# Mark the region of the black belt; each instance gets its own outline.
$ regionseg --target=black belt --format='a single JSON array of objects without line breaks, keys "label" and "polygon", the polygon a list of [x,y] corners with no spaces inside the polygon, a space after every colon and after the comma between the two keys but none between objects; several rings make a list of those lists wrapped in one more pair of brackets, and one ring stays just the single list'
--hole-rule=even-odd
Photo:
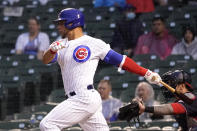
[{"label": "black belt", "polygon": [[[88,85],[87,88],[89,90],[94,89],[93,85]],[[71,96],[75,96],[76,95],[75,91],[71,92],[68,94]],[[70,98],[68,97],[70,96],[66,95],[66,99]]]}]

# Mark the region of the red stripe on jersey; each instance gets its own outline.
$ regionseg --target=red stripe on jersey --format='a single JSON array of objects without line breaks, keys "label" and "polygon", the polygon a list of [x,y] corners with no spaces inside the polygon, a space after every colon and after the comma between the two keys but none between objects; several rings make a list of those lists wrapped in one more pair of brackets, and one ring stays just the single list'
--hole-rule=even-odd
[{"label": "red stripe on jersey", "polygon": [[178,103],[172,103],[171,105],[173,109],[173,113],[176,114],[184,114],[186,111],[184,107],[182,107],[184,106]]},{"label": "red stripe on jersey", "polygon": [[127,56],[123,65],[123,69],[136,74],[143,76],[145,75],[148,69],[142,67],[138,65],[138,64],[128,57]]}]

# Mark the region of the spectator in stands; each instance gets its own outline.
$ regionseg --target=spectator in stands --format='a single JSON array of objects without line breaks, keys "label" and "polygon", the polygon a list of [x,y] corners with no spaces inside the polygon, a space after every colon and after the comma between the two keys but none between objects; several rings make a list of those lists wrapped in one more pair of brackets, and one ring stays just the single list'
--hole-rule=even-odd
[{"label": "spectator in stands", "polygon": [[[149,106],[157,105],[160,103],[154,99],[154,95],[155,95],[154,91],[152,87],[149,83],[145,82],[140,82],[137,86],[135,92],[135,97],[137,98],[141,98],[144,103],[144,105]],[[143,113],[139,118],[140,118],[140,121],[153,121],[151,120],[156,119],[160,118],[161,119],[162,117],[154,115],[154,116],[151,114],[147,113]]]},{"label": "spectator in stands", "polygon": [[155,0],[156,6],[158,5],[161,6],[166,6],[168,4],[168,0]]},{"label": "spectator in stands", "polygon": [[112,43],[111,44],[112,48],[118,52],[126,54],[131,57],[133,55],[133,51],[137,43],[138,37],[143,34],[143,29],[142,24],[136,17],[136,16],[135,12],[134,12],[136,8],[134,6],[130,5],[126,5],[124,9],[124,18],[119,21],[116,22],[116,27],[114,31],[114,35],[112,39]]},{"label": "spectator in stands", "polygon": [[177,39],[173,36],[169,34],[167,28],[166,30],[164,19],[161,17],[154,17],[152,21],[152,31],[147,34],[145,34],[139,37],[137,45],[135,51],[135,55],[142,54],[154,54],[159,56],[162,60],[166,58],[166,57],[170,55],[173,47],[177,42]]},{"label": "spectator in stands", "polygon": [[43,32],[40,32],[40,26],[39,22],[36,18],[32,17],[33,18],[28,19],[28,30],[30,31],[21,34],[21,35],[18,36],[15,47],[16,53],[17,54],[28,54],[37,55],[37,58],[40,60],[42,60],[43,54],[46,49],[48,49],[49,45],[49,38],[47,34]]},{"label": "spectator in stands", "polygon": [[197,37],[195,37],[195,32],[193,27],[188,26],[184,29],[183,34],[183,36],[182,41],[174,46],[171,54],[175,55],[184,54],[189,55],[193,57],[193,59],[197,60]]},{"label": "spectator in stands", "polygon": [[118,99],[111,96],[110,94],[112,90],[111,88],[111,84],[109,80],[101,80],[98,85],[98,92],[100,93],[102,100],[102,111],[105,118],[107,122],[115,121],[117,120],[117,116],[119,112],[119,108],[121,107],[123,103]]},{"label": "spectator in stands", "polygon": [[130,5],[133,5],[135,8],[136,6],[136,8],[135,12],[138,13],[144,13],[153,12],[155,9],[154,5],[153,0],[126,0],[126,3]]},{"label": "spectator in stands", "polygon": [[171,5],[172,6],[181,7],[187,5],[189,0],[155,0],[155,4],[161,6]]},{"label": "spectator in stands", "polygon": [[191,5],[197,5],[197,1],[195,0],[188,0],[188,4]]},{"label": "spectator in stands", "polygon": [[124,0],[95,0],[94,5],[94,7],[97,7],[95,8],[100,7],[113,7],[111,6],[123,8],[126,4],[126,1]]},{"label": "spectator in stands", "polygon": [[[19,2],[23,0],[6,0],[8,1],[10,5],[14,5],[14,4]],[[44,6],[45,5],[48,3],[48,0],[38,0],[36,1],[40,2],[40,4]]]},{"label": "spectator in stands", "polygon": [[8,1],[10,5],[14,5],[14,3],[17,3],[21,1],[19,0],[6,0]]}]

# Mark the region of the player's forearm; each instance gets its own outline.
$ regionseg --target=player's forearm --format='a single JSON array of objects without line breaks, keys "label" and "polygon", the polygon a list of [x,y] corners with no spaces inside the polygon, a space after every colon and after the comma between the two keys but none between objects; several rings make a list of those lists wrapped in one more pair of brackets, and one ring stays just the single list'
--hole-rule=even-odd
[{"label": "player's forearm", "polygon": [[43,58],[42,60],[44,64],[47,64],[51,62],[54,58],[56,54],[56,53],[50,51],[52,50],[49,49],[44,53]]},{"label": "player's forearm", "polygon": [[173,109],[171,105],[169,104],[166,104],[162,105],[154,106],[154,114],[161,115],[172,115],[173,113]]},{"label": "player's forearm", "polygon": [[130,72],[143,76],[145,76],[146,73],[148,69],[144,68],[140,66],[134,61],[130,58],[128,57],[126,57],[124,63],[123,62],[122,68]]},{"label": "player's forearm", "polygon": [[169,104],[162,104],[164,105],[160,105],[151,107],[145,107],[145,112],[154,113],[152,114],[161,115],[170,115],[174,114],[174,112],[172,106]]}]

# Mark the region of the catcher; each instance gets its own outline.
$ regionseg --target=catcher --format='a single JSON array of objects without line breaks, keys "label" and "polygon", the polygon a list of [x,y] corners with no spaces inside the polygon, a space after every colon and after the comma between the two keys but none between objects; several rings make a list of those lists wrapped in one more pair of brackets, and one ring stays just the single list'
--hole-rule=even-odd
[{"label": "catcher", "polygon": [[[136,117],[144,112],[152,113],[156,115],[175,115],[175,118],[181,127],[183,131],[196,131],[197,129],[197,97],[192,93],[194,89],[191,85],[192,81],[190,74],[182,70],[176,70],[174,71],[170,71],[162,75],[162,81],[163,81],[172,87],[178,92],[183,94],[192,101],[192,103],[188,103],[183,100],[179,99],[176,95],[169,92],[170,91],[165,91],[164,93],[164,97],[175,97],[176,101],[174,103],[164,104],[156,106],[152,106],[148,107],[143,104],[142,100],[138,99],[134,99],[130,104],[124,107],[120,108],[120,112],[119,119],[124,120],[130,121],[132,118]],[[164,88],[166,87],[161,87]]]}]

